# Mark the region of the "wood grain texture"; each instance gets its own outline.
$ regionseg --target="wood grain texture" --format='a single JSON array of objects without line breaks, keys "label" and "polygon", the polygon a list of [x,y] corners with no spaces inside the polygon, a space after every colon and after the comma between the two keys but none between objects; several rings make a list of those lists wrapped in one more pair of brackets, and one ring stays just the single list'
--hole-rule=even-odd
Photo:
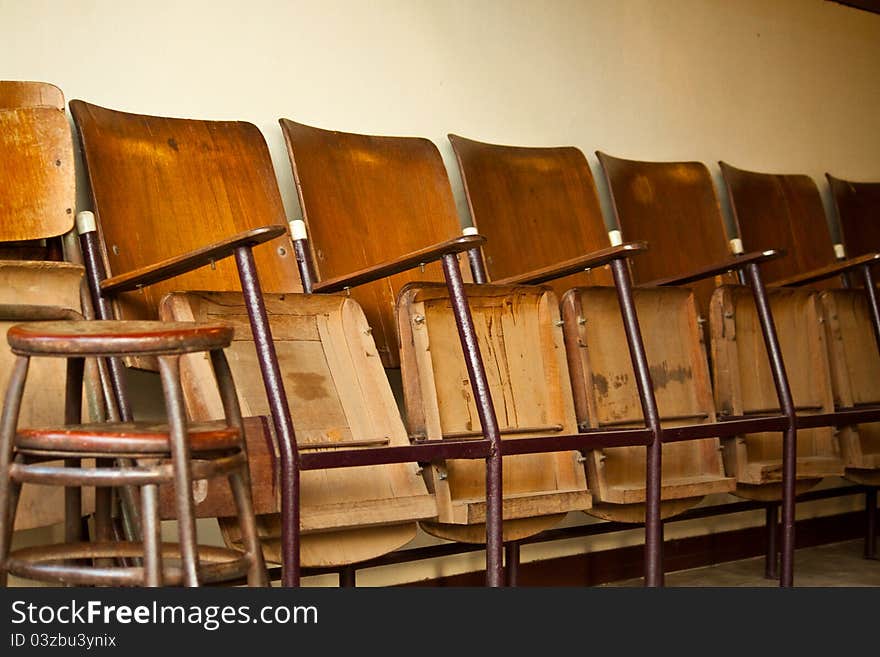
[{"label": "wood grain texture", "polygon": [[[756,415],[778,412],[779,406],[757,314],[750,290],[742,286],[721,286],[712,297],[710,323],[716,403],[720,413],[727,415]],[[808,290],[779,289],[771,291],[770,302],[795,405],[799,414],[828,413],[834,410],[825,334],[816,294]],[[762,485],[771,485],[775,491],[769,499],[776,499],[781,490],[778,484],[781,479],[782,439],[779,433],[741,435],[724,441],[724,456],[727,472],[737,477],[737,495],[757,499],[768,499],[768,490],[760,491]],[[843,475],[843,465],[833,427],[798,430],[797,478],[815,483],[822,477]]]},{"label": "wood grain texture", "polygon": [[[25,300],[36,300],[73,312],[80,312],[80,286],[83,276],[83,268],[69,263],[55,262],[0,262],[0,305],[6,308]],[[18,426],[45,426],[64,422],[65,363],[62,359],[39,358],[33,360],[30,366]],[[64,495],[61,487],[37,485],[24,485],[16,521],[16,530],[40,527],[62,522],[64,518]],[[6,390],[14,358],[5,341],[0,350],[0,390]],[[0,334],[4,335],[10,327],[24,320],[24,316],[18,315],[11,321],[0,321]],[[90,511],[92,502],[91,492],[87,490],[85,512]],[[89,417],[86,409],[83,417]]]},{"label": "wood grain texture", "polygon": [[[551,272],[565,270],[569,261],[581,262],[584,253],[611,251],[592,175],[583,153],[576,148],[525,148],[481,143],[453,135],[449,136],[457,155],[474,223],[486,238],[487,268],[494,282],[541,282]],[[635,427],[644,425],[617,298],[607,268],[570,276],[550,283],[561,295],[566,350],[577,420],[583,427]],[[667,417],[683,417],[685,422],[702,422],[714,419],[709,375],[692,297],[687,290],[638,290],[635,298],[661,409]],[[627,523],[644,521],[645,477],[645,450],[636,446],[592,451],[586,456],[586,470],[594,502],[590,514]],[[724,475],[717,438],[664,446],[661,514],[667,518],[697,503],[705,494],[733,490],[733,480]],[[647,256],[638,252],[632,262]]]},{"label": "wood grain texture", "polygon": [[74,224],[75,180],[73,149],[69,125],[63,111],[45,107],[0,110],[0,209],[0,241],[4,242],[41,239],[58,236],[71,230]]},{"label": "wood grain texture", "polygon": [[[572,147],[533,148],[489,144],[454,135],[449,135],[460,169],[473,223],[489,242],[484,247],[486,267],[491,280],[503,279],[551,266],[610,246],[603,221],[592,173],[582,151]],[[571,287],[579,285],[609,285],[612,277],[606,268],[587,273],[577,273],[549,283],[559,298]]]},{"label": "wood grain texture", "polygon": [[64,111],[65,107],[64,95],[60,88],[50,83],[34,81],[16,81],[0,80],[0,109],[28,107],[49,107]]},{"label": "wood grain texture", "polygon": [[[625,240],[647,240],[650,250],[632,262],[632,273],[636,284],[683,275],[726,259],[730,254],[723,231],[723,222],[717,195],[708,168],[701,162],[652,162],[624,159],[597,152],[609,186],[617,221]],[[708,317],[709,299],[718,282],[735,282],[735,277],[728,274],[693,284],[700,314],[704,318]]]},{"label": "wood grain texture", "polygon": [[[427,139],[362,135],[321,129],[282,119],[280,123],[285,137],[304,220],[308,227],[311,250],[318,280],[340,277],[459,236],[461,228],[445,167],[437,147]],[[353,298],[363,306],[385,367],[399,367],[399,350],[395,326],[394,309],[398,291],[409,281],[443,281],[442,269],[436,262],[419,271],[406,272],[350,290]]]},{"label": "wood grain texture", "polygon": [[[467,293],[503,441],[543,434],[540,430],[530,433],[504,434],[507,428],[559,426],[561,434],[577,433],[577,429],[566,365],[556,297],[548,288],[467,285]],[[434,439],[481,428],[445,285],[412,284],[401,292],[398,313],[401,342],[401,363],[410,432]],[[504,456],[503,475],[504,512],[506,536],[524,537],[524,532],[537,532],[556,524],[567,511],[588,509],[591,502],[583,469],[575,452]],[[444,538],[466,541],[485,540],[482,514],[485,492],[485,464],[481,461],[451,460],[425,468],[430,488],[437,495],[438,521],[425,526],[427,531]]]},{"label": "wood grain texture", "polygon": [[[783,256],[762,265],[761,271],[766,284],[833,263],[835,258],[830,231],[820,193],[813,179],[805,175],[760,173],[736,168],[724,162],[719,162],[743,246],[748,251],[775,249],[784,251]],[[824,287],[839,286],[840,280],[830,280],[820,283]]]},{"label": "wood grain texture", "polygon": [[[562,306],[569,366],[571,371],[578,421],[581,426],[595,428],[606,426],[632,427],[645,426],[615,290],[607,287],[574,288],[565,295]],[[705,348],[696,318],[695,302],[689,289],[661,289],[634,290],[634,301],[639,318],[662,426],[715,422],[715,412]],[[708,494],[733,491],[735,480],[725,475],[718,438],[664,444],[661,489],[661,513],[665,517],[680,513]],[[595,499],[591,514],[607,519],[641,523],[644,519],[646,451],[638,446],[592,450],[586,461],[588,480]]]},{"label": "wood grain texture", "polygon": [[880,182],[860,182],[845,180],[826,174],[841,230],[843,241],[848,255],[853,256],[880,251]]},{"label": "wood grain texture", "polygon": [[[69,104],[80,138],[109,276],[117,276],[182,255],[252,229],[274,224],[287,224],[266,143],[256,127],[245,122],[192,120],[151,116],[120,112],[75,100]],[[121,317],[129,319],[156,318],[159,300],[170,291],[183,290],[231,291],[240,289],[236,264],[230,258],[120,297],[118,308]],[[293,292],[301,289],[289,236],[285,235],[253,249],[262,287],[267,292]]]},{"label": "wood grain texture", "polygon": [[[353,448],[366,444],[408,445],[409,441],[362,311],[352,299],[338,295],[266,294],[265,298],[299,449]],[[302,563],[314,566],[341,565],[383,554],[400,546],[415,537],[416,521],[436,516],[436,505],[414,463],[307,471],[301,474]],[[167,296],[161,307],[161,316],[166,320],[215,322],[221,321],[235,330],[232,346],[226,350],[244,416],[269,416],[269,412],[243,298],[239,293],[177,293]],[[257,500],[260,522],[267,558],[279,559],[278,447],[272,434],[249,436],[248,444],[252,481],[272,485],[274,506],[267,506],[265,496]],[[207,420],[222,417],[222,406],[215,387],[207,384],[212,380],[211,365],[204,354],[192,354],[182,358],[182,379],[188,411],[195,420]],[[231,543],[239,540],[236,520],[223,518],[220,523]],[[235,510],[231,505],[218,510],[218,515],[231,516]]]}]

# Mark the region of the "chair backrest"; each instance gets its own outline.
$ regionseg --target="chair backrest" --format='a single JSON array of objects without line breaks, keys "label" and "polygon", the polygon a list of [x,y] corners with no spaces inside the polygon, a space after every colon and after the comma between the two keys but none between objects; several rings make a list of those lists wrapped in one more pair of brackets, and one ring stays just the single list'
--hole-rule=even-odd
[{"label": "chair backrest", "polygon": [[[432,142],[423,138],[372,136],[320,129],[281,119],[304,219],[307,224],[315,272],[319,280],[341,276],[460,235],[461,228],[446,170],[439,152]],[[398,367],[399,353],[394,312],[398,291],[409,281],[443,281],[442,270],[436,262],[421,271],[408,272],[353,289],[351,294],[362,306],[370,323],[379,352],[386,367]]]},{"label": "chair backrest", "polygon": [[63,92],[58,87],[49,83],[29,81],[12,81],[0,80],[0,109],[41,106],[46,107],[53,107],[63,111],[65,108]]},{"label": "chair backrest", "polygon": [[63,111],[49,107],[26,107],[17,109],[0,109],[0,190],[0,242],[35,240],[59,236],[71,230],[74,223],[75,183],[74,161],[70,128]]},{"label": "chair backrest", "polygon": [[[761,269],[765,281],[770,282],[822,267],[834,262],[833,242],[819,191],[814,181],[807,175],[761,173],[739,169],[721,161],[721,168],[744,249],[749,252],[770,249],[785,250],[784,256],[765,263]],[[835,285],[831,279],[827,284]]]},{"label": "chair backrest", "polygon": [[826,173],[839,220],[843,241],[847,256],[851,257],[880,251],[880,182],[854,182],[836,178]]},{"label": "chair backrest", "polygon": [[[195,120],[158,117],[121,112],[74,100],[69,105],[80,136],[95,210],[110,275],[119,275],[212,244],[223,238],[263,225],[285,223],[284,212],[268,150],[261,133],[254,125],[244,122]],[[235,262],[230,258],[127,295],[121,304],[123,317],[155,317],[158,303],[167,292],[180,290],[237,291],[240,287]],[[288,236],[283,236],[253,249],[264,292],[293,292],[301,288]]]},{"label": "chair backrest", "polygon": [[[593,177],[586,159],[579,149],[572,147],[531,148],[488,144],[453,135],[448,135],[457,157],[474,225],[488,239],[483,248],[489,279],[499,279],[539,269],[610,246],[601,211]],[[610,273],[604,269],[595,272],[576,274],[551,283],[559,298],[571,287],[611,283]]]},{"label": "chair backrest", "polygon": [[[709,266],[731,256],[724,233],[722,214],[710,173],[702,162],[653,162],[624,159],[597,152],[608,182],[617,221],[625,240],[646,240],[651,248],[632,260],[632,273],[636,284],[689,273],[703,266]],[[704,318],[708,318],[708,302],[716,283],[710,279],[688,286],[694,288],[700,311]],[[723,276],[722,281],[735,282],[734,276]]]}]

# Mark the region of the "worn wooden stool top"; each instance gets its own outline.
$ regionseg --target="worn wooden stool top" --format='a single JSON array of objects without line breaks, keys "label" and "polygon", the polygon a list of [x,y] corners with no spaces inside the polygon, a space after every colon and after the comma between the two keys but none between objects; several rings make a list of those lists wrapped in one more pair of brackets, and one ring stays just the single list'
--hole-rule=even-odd
[{"label": "worn wooden stool top", "polygon": [[129,321],[56,321],[19,324],[10,328],[6,338],[14,353],[21,355],[60,356],[112,356],[178,354],[226,348],[232,341],[233,328],[222,324],[189,322]]}]

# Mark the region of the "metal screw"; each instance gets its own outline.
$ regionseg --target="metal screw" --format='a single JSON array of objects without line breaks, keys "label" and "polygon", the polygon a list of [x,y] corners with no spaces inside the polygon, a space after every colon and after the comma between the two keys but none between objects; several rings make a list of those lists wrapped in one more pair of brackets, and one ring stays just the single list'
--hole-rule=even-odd
[{"label": "metal screw", "polygon": [[447,472],[445,470],[441,470],[439,473],[439,479],[442,480],[446,480],[448,476]]},{"label": "metal screw", "polygon": [[278,254],[283,257],[286,256],[286,250],[283,246],[278,248]]},{"label": "metal screw", "polygon": [[343,288],[346,294],[346,296],[351,296],[350,288],[351,287],[347,286]]},{"label": "metal screw", "polygon": [[578,325],[582,325],[581,326],[585,325],[587,321],[585,317],[579,316],[577,320]]},{"label": "metal screw", "polygon": [[425,322],[425,318],[422,314],[418,314],[413,317],[413,323],[419,325],[423,324]]},{"label": "metal screw", "polygon": [[210,262],[210,266],[212,270],[216,270],[216,262],[212,259]]},{"label": "metal screw", "polygon": [[586,462],[587,458],[584,455],[580,454],[576,457],[577,464],[578,463],[582,463]]},{"label": "metal screw", "polygon": [[424,273],[425,271],[425,263],[419,263],[419,266],[420,272]]},{"label": "metal screw", "polygon": [[698,324],[702,324],[701,325],[707,322],[707,321],[704,317],[700,316],[698,316],[697,320]]},{"label": "metal screw", "polygon": [[728,319],[732,319],[734,316],[733,312],[729,311],[726,311],[724,314],[724,318]]},{"label": "metal screw", "polygon": [[564,324],[565,323],[561,320],[554,322],[554,325],[558,327],[562,327]]},{"label": "metal screw", "polygon": [[369,327],[365,329],[364,333],[365,335],[369,335],[372,333],[372,329],[373,328]]},{"label": "metal screw", "polygon": [[120,251],[118,246],[114,244],[115,245],[112,245],[111,249],[114,255],[118,255]]}]

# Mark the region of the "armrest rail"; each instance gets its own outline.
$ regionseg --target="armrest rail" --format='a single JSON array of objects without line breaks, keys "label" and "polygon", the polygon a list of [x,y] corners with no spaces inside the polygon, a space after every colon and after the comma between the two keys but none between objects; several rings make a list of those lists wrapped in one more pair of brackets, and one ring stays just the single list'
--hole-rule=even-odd
[{"label": "armrest rail", "polygon": [[816,269],[769,283],[768,286],[775,287],[792,286],[803,285],[840,275],[848,271],[859,268],[867,264],[871,264],[880,261],[880,253],[871,253],[834,263],[830,265]]},{"label": "armrest rail", "polygon": [[606,265],[613,261],[642,253],[648,249],[648,243],[643,241],[637,241],[614,246],[570,259],[559,263],[528,272],[500,279],[494,280],[494,284],[504,285],[511,284],[534,285],[550,281],[585,270]]},{"label": "armrest rail", "polygon": [[723,261],[697,270],[688,274],[660,279],[641,284],[638,287],[651,287],[684,285],[717,275],[744,268],[748,265],[762,263],[782,256],[784,252],[780,250],[768,250],[759,252],[753,252],[730,258]]}]

